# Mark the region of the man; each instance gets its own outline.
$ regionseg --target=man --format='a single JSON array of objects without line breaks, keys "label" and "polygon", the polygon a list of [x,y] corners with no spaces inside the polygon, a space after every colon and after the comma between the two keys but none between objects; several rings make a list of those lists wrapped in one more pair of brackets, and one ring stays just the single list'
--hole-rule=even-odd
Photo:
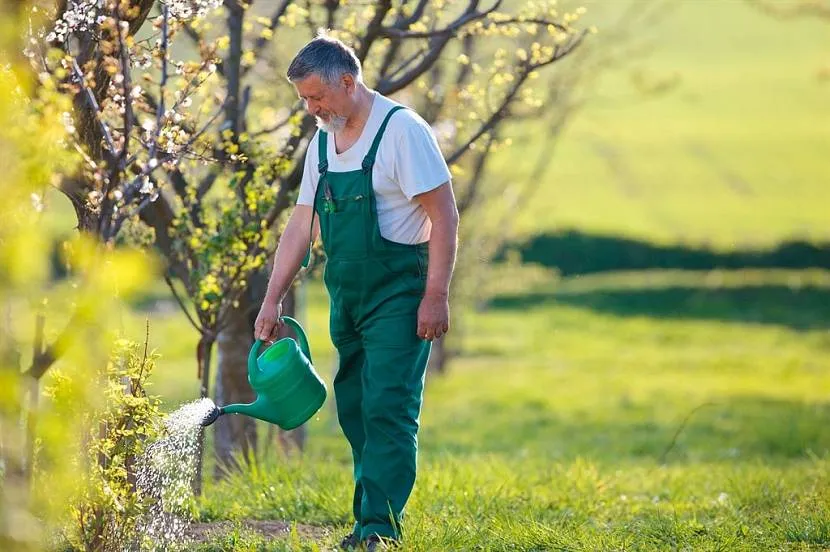
[{"label": "man", "polygon": [[309,113],[316,117],[319,129],[308,146],[299,197],[279,243],[265,299],[255,324],[256,338],[276,339],[282,300],[305,259],[311,242],[320,232],[327,259],[324,278],[330,297],[330,334],[341,361],[333,384],[339,422],[352,450],[354,465],[354,530],[340,544],[345,550],[365,543],[368,550],[377,550],[401,538],[400,519],[415,482],[417,441],[424,377],[432,340],[449,331],[448,292],[456,255],[458,214],[447,167],[429,125],[414,112],[368,88],[362,80],[360,63],[351,49],[339,41],[321,34],[300,50],[286,72]]}]

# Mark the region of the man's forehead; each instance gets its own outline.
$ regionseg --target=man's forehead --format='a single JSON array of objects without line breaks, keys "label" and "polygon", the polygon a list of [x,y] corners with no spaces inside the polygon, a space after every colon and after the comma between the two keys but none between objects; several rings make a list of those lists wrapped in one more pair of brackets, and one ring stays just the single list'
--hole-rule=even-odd
[{"label": "man's forehead", "polygon": [[319,76],[315,74],[312,74],[302,80],[294,83],[297,91],[300,95],[306,95],[324,90],[325,86]]}]

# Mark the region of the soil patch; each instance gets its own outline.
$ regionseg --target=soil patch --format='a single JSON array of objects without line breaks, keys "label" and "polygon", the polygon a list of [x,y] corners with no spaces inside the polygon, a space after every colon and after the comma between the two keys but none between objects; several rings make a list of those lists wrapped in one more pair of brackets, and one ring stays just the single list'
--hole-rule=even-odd
[{"label": "soil patch", "polygon": [[[186,538],[192,542],[203,543],[233,530],[237,522],[227,521],[215,521],[217,522],[194,523],[190,525],[186,532]],[[289,534],[292,528],[292,523],[280,520],[241,520],[241,525],[247,529],[261,534],[266,537],[283,537]],[[295,524],[298,535],[305,540],[323,540],[329,533],[329,529],[323,527],[301,524]]]}]

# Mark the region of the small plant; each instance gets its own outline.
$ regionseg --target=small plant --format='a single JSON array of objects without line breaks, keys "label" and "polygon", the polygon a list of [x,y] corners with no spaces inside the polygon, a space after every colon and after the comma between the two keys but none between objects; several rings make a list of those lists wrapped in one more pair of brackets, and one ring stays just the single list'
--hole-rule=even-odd
[{"label": "small plant", "polygon": [[[137,488],[137,466],[148,445],[159,434],[159,400],[146,394],[145,386],[154,366],[156,355],[148,354],[147,345],[123,339],[117,341],[108,363],[100,374],[103,396],[99,405],[79,405],[78,416],[84,430],[83,440],[86,445],[80,448],[78,493],[69,506],[69,522],[64,537],[73,548],[89,551],[111,551],[140,550],[143,546],[140,529],[154,498],[142,495]],[[48,392],[55,401],[73,400],[72,383],[69,377],[58,376]]]}]

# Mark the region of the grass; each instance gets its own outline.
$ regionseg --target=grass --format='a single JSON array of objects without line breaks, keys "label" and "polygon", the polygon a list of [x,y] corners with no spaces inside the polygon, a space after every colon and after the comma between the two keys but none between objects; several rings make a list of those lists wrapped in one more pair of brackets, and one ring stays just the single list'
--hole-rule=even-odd
[{"label": "grass", "polygon": [[[467,354],[455,362],[448,377],[429,377],[420,436],[420,475],[406,515],[407,550],[729,550],[818,549],[830,546],[830,403],[829,342],[825,329],[812,326],[816,313],[805,310],[803,323],[786,324],[765,315],[785,307],[792,297],[764,293],[764,279],[775,290],[778,281],[798,273],[722,272],[713,287],[711,274],[674,272],[652,274],[650,281],[631,273],[544,281],[527,290],[500,297],[485,315],[468,314],[462,331]],[[330,406],[309,423],[310,447],[302,459],[268,455],[258,465],[224,482],[207,486],[201,520],[281,519],[322,528],[312,536],[295,536],[297,549],[326,549],[348,530],[350,501],[350,456],[332,420]],[[597,308],[592,302],[573,303],[574,295],[639,293],[646,289],[694,289],[698,310],[679,317],[646,312],[633,300],[630,310]],[[758,291],[751,304],[761,313],[755,320],[735,320],[736,306],[721,298],[745,281],[755,282]],[[250,533],[251,550],[283,550],[290,537],[269,539]],[[810,281],[830,291],[830,272],[814,272]],[[324,299],[321,289],[308,290],[313,314]],[[537,298],[534,305],[510,303],[529,293]],[[234,550],[219,537],[209,550]],[[318,336],[311,338],[317,350],[329,352]]]},{"label": "grass", "polygon": [[[523,121],[511,130],[516,146],[499,154],[491,166],[496,187],[527,179],[539,155],[554,155],[537,195],[513,222],[522,236],[572,227],[587,232],[630,236],[656,242],[710,244],[721,249],[772,245],[786,238],[828,239],[825,205],[830,204],[830,189],[820,183],[830,181],[830,167],[823,158],[830,139],[828,127],[815,122],[830,119],[830,81],[817,78],[820,69],[830,63],[830,40],[826,22],[805,18],[781,22],[753,9],[743,0],[692,1],[674,0],[670,14],[656,26],[636,33],[653,44],[650,56],[607,75],[593,100],[580,111],[553,150],[543,151],[545,128]],[[635,70],[660,78],[678,78],[679,84],[669,93],[648,99],[638,96],[630,80]],[[589,15],[603,13],[611,2],[600,0],[589,4]]]}]

